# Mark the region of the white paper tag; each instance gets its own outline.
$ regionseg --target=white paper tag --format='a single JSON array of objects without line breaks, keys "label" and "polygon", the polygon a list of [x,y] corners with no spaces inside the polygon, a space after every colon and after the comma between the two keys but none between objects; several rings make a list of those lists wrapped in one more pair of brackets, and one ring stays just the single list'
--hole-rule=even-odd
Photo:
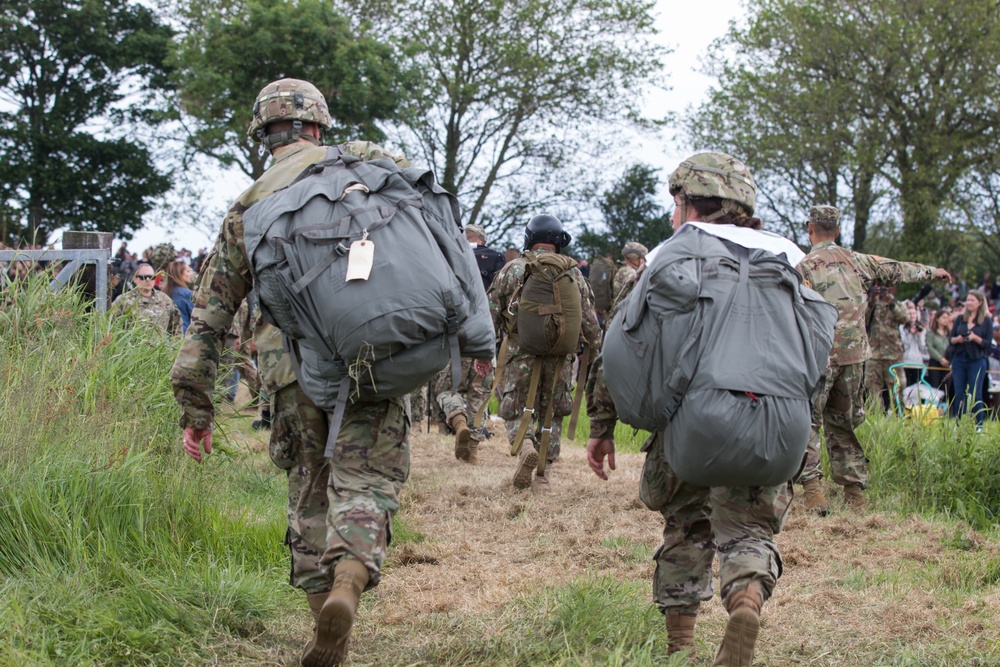
[{"label": "white paper tag", "polygon": [[368,280],[374,261],[374,243],[370,240],[359,240],[352,243],[349,250],[346,281],[359,280]]}]

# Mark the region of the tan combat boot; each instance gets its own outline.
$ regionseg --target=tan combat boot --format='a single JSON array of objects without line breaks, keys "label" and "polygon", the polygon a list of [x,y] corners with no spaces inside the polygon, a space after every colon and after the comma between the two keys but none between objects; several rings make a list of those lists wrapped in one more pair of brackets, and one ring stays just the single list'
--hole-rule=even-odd
[{"label": "tan combat boot", "polygon": [[361,562],[351,558],[343,558],[337,564],[334,571],[334,583],[319,613],[313,638],[306,647],[301,659],[301,667],[337,667],[343,664],[347,654],[347,643],[354,621],[360,597],[369,580],[368,570]]},{"label": "tan combat boot", "polygon": [[474,439],[475,438],[470,438],[468,446],[469,455],[467,460],[469,464],[478,465],[479,463],[479,458],[478,454],[479,446],[480,442]]},{"label": "tan combat boot", "polygon": [[697,616],[668,611],[665,615],[668,638],[668,656],[685,651],[690,660],[695,658],[694,630]]},{"label": "tan combat boot", "polygon": [[752,581],[747,587],[730,593],[725,602],[729,617],[721,646],[712,667],[752,667],[754,648],[760,626],[760,611],[764,600],[758,583]]},{"label": "tan combat boot", "polygon": [[829,506],[824,494],[821,482],[819,478],[813,478],[803,483],[803,488],[805,495],[805,499],[804,506],[807,511],[822,516],[826,516],[829,511]]},{"label": "tan combat boot", "polygon": [[856,483],[852,484],[844,485],[844,498],[846,505],[853,511],[863,513],[866,509],[866,503],[861,485]]},{"label": "tan combat boot", "polygon": [[471,449],[470,451],[471,432],[468,426],[467,419],[465,414],[458,414],[451,418],[450,424],[455,433],[455,456],[458,460],[470,462]]},{"label": "tan combat boot", "polygon": [[531,488],[538,461],[538,454],[531,442],[526,441],[523,445],[521,452],[519,456],[518,466],[513,477],[512,483],[515,489],[521,490]]}]

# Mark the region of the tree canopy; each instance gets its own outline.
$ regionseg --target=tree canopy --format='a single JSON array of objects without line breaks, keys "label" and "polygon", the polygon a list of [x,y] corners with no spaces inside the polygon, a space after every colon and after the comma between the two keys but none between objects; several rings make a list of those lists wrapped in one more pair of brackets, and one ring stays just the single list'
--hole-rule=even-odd
[{"label": "tree canopy", "polygon": [[410,156],[433,167],[444,187],[458,194],[468,223],[482,224],[496,238],[538,213],[552,212],[571,200],[582,201],[600,155],[622,127],[641,124],[639,104],[644,86],[659,82],[663,50],[649,42],[654,33],[651,1],[647,0],[396,0],[340,0],[352,15],[364,17],[378,34],[390,35],[402,54],[416,65],[418,89],[405,101],[399,135]]},{"label": "tree canopy", "polygon": [[945,3],[934,0],[750,0],[745,25],[734,25],[708,59],[707,70],[720,78],[708,101],[689,116],[687,126],[698,146],[720,148],[744,157],[761,184],[762,200],[774,215],[801,238],[801,224],[810,205],[820,203],[839,205],[854,222],[854,247],[863,248],[872,215],[899,220],[901,249],[913,258],[928,257],[939,243],[938,231],[963,180],[997,153],[999,138],[1000,4],[979,0],[957,0]]},{"label": "tree canopy", "polygon": [[152,117],[151,99],[144,92],[166,86],[166,74],[162,65],[173,32],[147,7],[125,0],[86,2],[69,0],[8,0],[0,6],[0,214],[5,218],[3,243],[47,243],[52,232],[60,228],[108,231],[125,238],[142,225],[142,216],[154,206],[154,200],[170,188],[170,178],[155,166],[149,148],[137,137],[136,128]]},{"label": "tree canopy", "polygon": [[385,138],[376,122],[394,117],[401,100],[405,98],[405,78],[391,47],[375,39],[355,35],[346,19],[325,0],[187,0],[181,11],[186,30],[173,56],[180,103],[189,120],[189,145],[196,151],[218,160],[225,166],[236,165],[254,181],[263,174],[267,158],[245,134],[256,95],[270,81],[288,77],[307,80],[317,86],[327,99],[334,126],[327,134],[328,144],[354,139],[379,141]]},{"label": "tree canopy", "polygon": [[672,229],[668,215],[655,198],[660,185],[656,169],[644,164],[633,164],[598,200],[597,205],[603,216],[604,232],[586,226],[577,238],[574,246],[577,253],[586,258],[608,255],[618,259],[626,242],[634,241],[641,243],[650,249],[671,235]]}]

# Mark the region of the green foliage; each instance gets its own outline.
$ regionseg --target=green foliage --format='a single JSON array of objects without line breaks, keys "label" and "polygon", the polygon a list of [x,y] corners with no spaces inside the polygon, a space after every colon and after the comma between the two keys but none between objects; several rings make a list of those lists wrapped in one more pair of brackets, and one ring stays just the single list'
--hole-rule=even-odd
[{"label": "green foliage", "polygon": [[166,84],[163,62],[172,33],[148,7],[126,0],[81,3],[61,0],[9,0],[0,7],[0,94],[8,104],[0,113],[0,215],[5,218],[3,243],[47,243],[50,234],[58,228],[105,231],[126,238],[142,225],[142,216],[153,208],[154,200],[169,189],[171,180],[154,165],[150,150],[137,137],[136,128],[150,113],[144,91],[160,89]]},{"label": "green foliage", "polygon": [[393,118],[402,97],[406,78],[389,46],[373,38],[356,36],[345,18],[324,0],[251,0],[247,2],[219,2],[212,0],[188,0],[184,5],[185,34],[173,54],[180,107],[196,121],[188,141],[192,149],[216,159],[225,165],[236,165],[254,181],[263,174],[267,158],[246,135],[256,95],[268,82],[285,77],[304,79],[316,85],[325,96],[335,125],[328,133],[328,144],[357,139],[379,141],[384,138],[375,121]]},{"label": "green foliage", "polygon": [[670,236],[673,232],[668,215],[655,198],[661,182],[657,175],[657,170],[647,165],[637,163],[628,168],[622,176],[598,201],[606,231],[592,230],[586,226],[576,240],[576,247],[581,256],[589,258],[608,255],[614,258],[619,257],[626,242],[633,241],[641,243],[650,249]]},{"label": "green foliage", "polygon": [[167,342],[151,327],[129,327],[125,320],[85,313],[77,293],[70,290],[52,296],[43,277],[37,275],[23,284],[0,314],[0,477],[6,481],[0,486],[0,626],[8,630],[0,644],[0,663],[98,665],[192,664],[204,661],[205,649],[234,635],[260,634],[264,620],[285,604],[283,590],[273,584],[287,572],[287,553],[281,542],[285,528],[281,479],[268,478],[222,454],[198,467],[183,454],[168,375],[178,342]]},{"label": "green foliage", "polygon": [[708,72],[719,76],[719,86],[711,92],[709,101],[689,116],[688,126],[698,145],[725,146],[746,159],[762,187],[763,200],[789,233],[801,235],[801,223],[810,205],[818,203],[841,204],[854,221],[854,245],[860,249],[866,245],[867,224],[876,217],[900,222],[903,252],[914,259],[933,257],[952,198],[972,172],[995,159],[1000,138],[994,130],[1000,119],[998,69],[1000,63],[1000,6],[975,0],[942,3],[935,0],[880,0],[863,3],[828,0],[755,0],[747,5],[747,23],[734,26],[709,58]]},{"label": "green foliage", "polygon": [[392,35],[403,57],[411,59],[420,71],[417,90],[403,102],[404,136],[410,156],[432,167],[445,188],[459,195],[469,223],[482,224],[492,238],[502,238],[509,229],[544,209],[552,211],[563,202],[583,199],[584,164],[597,155],[606,156],[610,130],[615,124],[644,125],[640,115],[641,87],[658,80],[664,50],[648,41],[655,32],[651,0],[579,2],[575,0],[340,0],[348,14],[371,21],[373,34]]}]

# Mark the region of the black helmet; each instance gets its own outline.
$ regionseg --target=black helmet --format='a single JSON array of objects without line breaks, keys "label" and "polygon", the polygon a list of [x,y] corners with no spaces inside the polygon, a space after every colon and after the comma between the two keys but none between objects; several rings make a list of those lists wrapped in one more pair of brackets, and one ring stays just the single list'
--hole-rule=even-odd
[{"label": "black helmet", "polygon": [[543,243],[555,245],[558,250],[567,246],[571,241],[571,236],[563,230],[561,221],[552,215],[542,214],[532,218],[527,225],[525,231],[525,237],[524,250],[529,250],[534,244]]}]

